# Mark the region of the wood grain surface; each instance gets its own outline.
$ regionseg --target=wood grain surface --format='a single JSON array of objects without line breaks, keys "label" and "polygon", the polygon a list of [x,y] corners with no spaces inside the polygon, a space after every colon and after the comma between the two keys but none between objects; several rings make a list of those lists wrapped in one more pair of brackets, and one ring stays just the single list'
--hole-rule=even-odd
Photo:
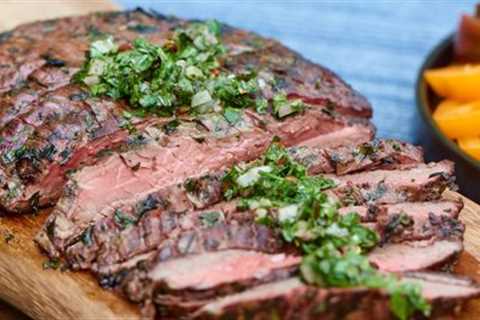
[{"label": "wood grain surface", "polygon": [[[35,216],[11,217],[0,217],[0,298],[15,306],[34,319],[139,319],[137,308],[110,292],[100,289],[92,277],[85,273],[54,270],[44,270],[43,265],[45,258],[39,252],[32,239],[49,212],[42,212]],[[92,11],[111,10],[119,7],[110,1],[66,0],[1,0],[0,5],[0,30],[8,29],[25,22],[68,15],[84,14]],[[465,249],[456,268],[456,272],[470,276],[480,281],[480,206],[465,198],[465,207],[461,214],[461,219],[468,225],[465,237]],[[22,320],[27,318],[5,304],[0,303],[0,320]],[[480,319],[480,301],[472,301],[459,318],[466,319]],[[457,193],[447,192],[445,197],[459,197]],[[15,237],[8,241],[10,233]]]}]

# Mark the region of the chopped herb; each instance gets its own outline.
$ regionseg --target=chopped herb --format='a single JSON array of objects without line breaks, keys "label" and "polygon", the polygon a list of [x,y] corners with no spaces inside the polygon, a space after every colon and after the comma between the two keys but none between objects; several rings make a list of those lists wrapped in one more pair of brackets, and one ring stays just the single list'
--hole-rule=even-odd
[{"label": "chopped herb", "polygon": [[87,246],[91,246],[93,243],[92,232],[93,234],[93,226],[90,226],[82,233],[81,238],[82,243]]},{"label": "chopped herb", "polygon": [[136,128],[131,121],[132,117],[133,119],[133,114],[129,112],[125,111],[123,111],[120,125],[119,126],[120,128],[125,129],[131,134],[136,132]]},{"label": "chopped herb", "polygon": [[[240,108],[255,107],[259,110],[265,109],[265,100],[255,98],[259,92],[256,73],[252,72],[240,74],[229,73],[220,68],[220,59],[226,51],[220,40],[220,26],[214,20],[206,23],[193,23],[182,29],[177,29],[171,38],[161,47],[142,38],[134,40],[130,49],[121,51],[111,36],[92,42],[87,56],[87,60],[80,71],[75,75],[74,80],[89,87],[91,94],[95,96],[106,95],[114,99],[126,99],[136,109],[162,116],[172,115],[182,108],[189,107],[190,112],[199,114],[213,111],[217,112],[224,108]],[[129,29],[144,33],[153,31],[157,27],[138,24],[134,26],[128,26]]]},{"label": "chopped herb", "polygon": [[[246,167],[234,167],[223,177],[223,190],[226,198],[240,197],[238,208],[242,210],[250,210],[256,214],[257,221],[279,229],[285,241],[297,246],[304,255],[300,269],[302,278],[305,282],[323,287],[352,287],[359,286],[382,289],[390,294],[391,311],[400,319],[408,319],[418,310],[428,317],[431,307],[422,296],[420,288],[417,284],[404,282],[393,275],[384,275],[370,265],[366,253],[377,245],[379,237],[376,232],[362,225],[358,214],[354,213],[340,215],[338,211],[339,204],[330,198],[323,191],[334,186],[333,181],[322,177],[309,176],[305,167],[293,160],[284,148],[274,142],[260,160]],[[398,223],[407,223],[403,218]]]},{"label": "chopped herb", "polygon": [[288,100],[287,96],[283,93],[278,93],[273,98],[273,113],[276,117],[280,119],[293,114],[303,111],[306,107],[302,100],[298,99],[294,100]]},{"label": "chopped herb", "polygon": [[51,258],[53,259],[49,259],[43,262],[43,269],[45,270],[49,269],[56,270],[60,267],[61,263],[59,259],[55,258]]},{"label": "chopped herb", "polygon": [[257,98],[256,101],[256,112],[260,114],[264,114],[267,113],[268,103],[267,99],[263,98]]},{"label": "chopped herb", "polygon": [[156,198],[151,195],[148,195],[146,199],[144,201],[140,202],[136,209],[138,219],[140,219],[146,212],[154,209],[158,207],[159,206],[159,202]]},{"label": "chopped herb", "polygon": [[5,231],[4,234],[4,240],[6,244],[9,244],[13,239],[14,241],[15,235],[8,231]]},{"label": "chopped herb", "polygon": [[176,119],[173,120],[168,122],[169,123],[164,124],[162,128],[165,133],[165,134],[169,135],[175,132],[177,128],[180,124],[180,121]]},{"label": "chopped herb", "polygon": [[116,209],[114,213],[114,220],[118,227],[119,225],[120,229],[124,229],[131,225],[135,224],[137,221],[137,220],[131,217],[124,214],[120,209]]},{"label": "chopped herb", "polygon": [[224,217],[223,212],[219,211],[209,211],[211,212],[206,212],[201,214],[199,218],[203,226],[208,228],[213,226],[219,222],[220,221],[224,219]]},{"label": "chopped herb", "polygon": [[88,35],[92,40],[96,40],[98,39],[106,36],[104,32],[102,32],[96,27],[92,25],[89,25],[87,28]]},{"label": "chopped herb", "polygon": [[198,180],[196,179],[187,179],[185,183],[184,184],[185,190],[190,193],[194,193],[197,192],[200,186],[200,184]]},{"label": "chopped herb", "polygon": [[31,196],[29,200],[29,204],[32,209],[32,210],[34,213],[38,212],[38,211],[40,207],[40,192],[38,191]]},{"label": "chopped herb", "polygon": [[240,110],[234,108],[228,107],[224,109],[224,116],[227,121],[232,125],[234,125],[238,123],[242,118],[242,114]]}]

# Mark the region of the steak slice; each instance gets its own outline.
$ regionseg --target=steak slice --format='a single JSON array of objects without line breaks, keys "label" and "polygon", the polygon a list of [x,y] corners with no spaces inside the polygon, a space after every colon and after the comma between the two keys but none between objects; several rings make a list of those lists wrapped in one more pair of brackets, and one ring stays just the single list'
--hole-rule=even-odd
[{"label": "steak slice", "polygon": [[463,239],[464,225],[458,218],[459,213],[463,207],[463,203],[460,199],[457,201],[448,201],[444,200],[427,202],[411,202],[386,205],[376,205],[364,206],[344,207],[339,209],[340,214],[346,214],[350,212],[355,212],[359,214],[363,222],[378,232],[381,237],[381,243],[412,241],[432,239]]},{"label": "steak slice", "polygon": [[[243,223],[234,217],[223,218],[219,211],[198,212],[194,215],[186,215],[175,217],[177,215],[164,213],[152,219],[146,219],[143,226],[128,228],[121,232],[112,232],[104,237],[99,233],[89,235],[89,242],[80,241],[66,249],[65,256],[72,268],[91,268],[96,269],[127,260],[141,253],[158,250],[160,260],[182,255],[229,248],[248,248],[268,252],[278,252],[283,243],[272,229],[255,223]],[[219,219],[212,222],[205,222],[205,219]],[[212,218],[212,213],[218,214],[217,218]]]},{"label": "steak slice", "polygon": [[[129,110],[123,101],[113,102],[103,99],[90,99],[74,85],[68,84],[73,73],[80,67],[84,60],[83,52],[87,50],[91,40],[106,34],[114,34],[120,44],[126,44],[141,36],[155,43],[164,43],[174,28],[190,22],[179,19],[153,15],[139,10],[61,19],[21,26],[0,38],[0,105],[5,107],[0,110],[1,136],[0,151],[3,156],[0,160],[0,207],[5,210],[15,212],[29,211],[54,204],[61,194],[65,173],[85,164],[95,163],[95,154],[116,146],[118,135],[125,141],[123,111]],[[318,106],[327,106],[322,114],[335,118],[340,114],[347,114],[356,117],[371,117],[371,108],[367,101],[331,72],[310,62],[273,40],[223,25],[222,37],[229,50],[223,61],[223,67],[232,71],[237,71],[252,67],[259,71],[264,95],[268,98],[280,90],[285,91],[292,98],[300,98]],[[259,116],[259,123],[270,122],[269,134],[288,135],[299,143],[322,143],[339,139],[352,142],[365,141],[364,137],[373,135],[372,126],[366,120],[352,119],[351,125],[338,127],[324,126],[324,136],[307,134],[308,128],[315,130],[316,124],[305,120],[305,130],[296,133],[294,121],[281,122]],[[147,115],[147,120],[156,121]]]},{"label": "steak slice", "polygon": [[124,291],[132,301],[141,302],[153,298],[155,302],[169,309],[170,315],[173,308],[184,314],[195,309],[195,304],[199,307],[203,303],[218,296],[240,291],[253,285],[287,278],[294,273],[301,259],[297,257],[283,254],[268,254],[245,250],[224,250],[196,255],[192,255],[177,259],[170,260],[156,266],[147,272],[140,271],[130,273],[125,282]]},{"label": "steak slice", "polygon": [[335,148],[331,148],[321,149],[322,144],[312,147],[293,147],[288,149],[291,156],[296,160],[308,168],[310,174],[331,173],[338,175],[343,175],[360,171],[369,171],[378,169],[391,170],[410,167],[423,162],[423,153],[421,149],[410,144],[396,140],[387,139],[370,141],[356,145],[348,144]]},{"label": "steak slice", "polygon": [[342,176],[326,175],[326,177],[332,179],[336,184],[336,188],[326,192],[345,205],[353,205],[373,203],[393,203],[413,201],[429,201],[439,199],[444,190],[448,187],[454,187],[453,183],[454,177],[454,166],[452,162],[445,160],[437,163],[420,164],[415,167],[404,170],[379,170]]},{"label": "steak slice", "polygon": [[423,270],[428,270],[447,269],[455,262],[457,257],[463,249],[463,244],[462,239],[452,239],[450,240],[424,241],[418,241],[399,243],[387,244],[376,248],[368,254],[369,261],[379,269],[388,272],[399,272]]},{"label": "steak slice", "polygon": [[[327,289],[317,288],[305,285],[296,278],[292,278],[258,286],[246,291],[220,298],[209,303],[196,312],[193,317],[197,319],[240,318],[253,314],[255,319],[271,319],[272,315],[286,319],[308,319],[313,317],[324,319],[352,318],[359,319],[394,319],[389,309],[387,296],[378,291],[359,288],[333,288]],[[480,296],[480,289],[477,284],[463,278],[446,274],[424,273],[406,273],[401,277],[406,281],[413,281],[419,283],[422,287],[423,295],[432,305],[432,318],[438,318],[458,312],[467,300]]]},{"label": "steak slice", "polygon": [[[118,268],[117,264],[148,251],[157,250],[165,252],[165,255],[171,256],[173,251],[179,254],[175,247],[175,242],[185,242],[190,243],[189,250],[183,250],[179,253],[201,252],[194,244],[202,243],[206,244],[210,243],[213,237],[219,234],[215,229],[212,233],[203,229],[212,226],[224,228],[223,223],[240,223],[254,226],[255,213],[237,212],[235,202],[218,204],[206,210],[183,213],[179,213],[160,210],[154,210],[143,216],[136,225],[130,225],[126,228],[119,227],[114,218],[102,219],[86,231],[79,241],[68,247],[65,252],[65,256],[71,267],[75,269],[114,270]],[[383,243],[433,239],[447,239],[462,238],[463,232],[463,226],[456,218],[462,206],[461,202],[443,201],[436,202],[412,203],[402,203],[393,205],[345,207],[340,209],[341,214],[356,212],[361,216],[361,220],[380,234]],[[262,225],[258,227],[262,239],[272,239],[273,234],[263,233]],[[173,241],[173,245],[168,245],[169,241]]]}]

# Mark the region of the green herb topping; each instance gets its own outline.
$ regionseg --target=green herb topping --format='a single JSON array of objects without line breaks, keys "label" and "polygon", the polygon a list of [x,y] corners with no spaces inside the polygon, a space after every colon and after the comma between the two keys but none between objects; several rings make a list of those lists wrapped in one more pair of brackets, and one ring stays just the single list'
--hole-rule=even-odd
[{"label": "green herb topping", "polygon": [[141,38],[134,40],[130,48],[122,50],[111,37],[93,42],[82,70],[75,77],[76,81],[88,86],[94,96],[107,95],[114,99],[128,99],[132,107],[160,115],[172,115],[179,109],[186,109],[197,113],[218,112],[225,108],[236,108],[255,107],[258,86],[255,73],[241,74],[233,74],[221,70],[219,59],[223,56],[226,50],[220,41],[220,25],[213,20],[206,23],[194,23],[175,31],[170,39],[162,46],[152,44]]},{"label": "green herb topping", "polygon": [[379,237],[374,231],[362,225],[358,214],[354,213],[340,215],[338,211],[339,205],[326,195],[323,191],[334,186],[333,181],[319,176],[309,176],[305,167],[292,159],[283,147],[274,143],[260,160],[247,167],[234,167],[224,177],[224,194],[227,199],[239,197],[239,209],[249,210],[255,212],[257,221],[279,229],[285,241],[295,244],[304,255],[300,270],[303,280],[310,284],[326,287],[350,287],[359,286],[382,289],[389,293],[391,310],[399,319],[408,319],[414,312],[419,311],[426,315],[430,314],[430,306],[421,295],[421,289],[418,285],[399,280],[393,275],[381,273],[371,266],[365,254],[378,243]]}]

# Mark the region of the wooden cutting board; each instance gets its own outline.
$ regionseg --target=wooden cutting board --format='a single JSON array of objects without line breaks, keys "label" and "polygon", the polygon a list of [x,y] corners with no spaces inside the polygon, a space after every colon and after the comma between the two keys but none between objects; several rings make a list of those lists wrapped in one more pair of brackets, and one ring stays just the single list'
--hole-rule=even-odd
[{"label": "wooden cutting board", "polygon": [[[32,240],[48,214],[46,210],[35,216],[27,216],[11,218],[0,217],[0,299],[15,306],[33,319],[50,319],[54,320],[75,319],[139,319],[137,308],[109,291],[101,290],[91,275],[85,273],[54,270],[44,270],[45,257],[41,255]],[[12,28],[19,24],[31,21],[68,15],[83,14],[94,11],[119,9],[117,5],[107,0],[29,0],[1,0],[0,5],[0,31]],[[468,225],[465,237],[465,249],[456,268],[458,273],[470,276],[480,281],[480,224],[480,206],[465,198],[465,207],[461,214],[461,219]],[[480,319],[480,300],[470,302],[460,318],[465,319]],[[21,316],[9,307],[0,302],[0,320],[18,320]],[[447,192],[445,197],[459,197],[457,193]]]}]

